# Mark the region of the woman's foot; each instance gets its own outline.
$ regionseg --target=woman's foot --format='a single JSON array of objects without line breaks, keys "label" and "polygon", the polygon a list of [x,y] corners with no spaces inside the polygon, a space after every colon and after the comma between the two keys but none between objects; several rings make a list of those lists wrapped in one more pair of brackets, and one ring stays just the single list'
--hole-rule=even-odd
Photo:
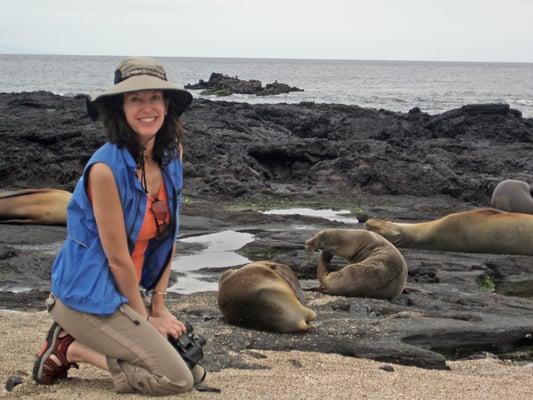
[{"label": "woman's foot", "polygon": [[[78,365],[67,361],[66,355],[68,348],[75,340],[73,337],[62,330],[60,325],[54,322],[49,330],[45,341],[36,355],[33,371],[33,379],[39,384],[46,385],[50,385],[54,383],[59,379],[66,379],[68,370],[72,367],[78,368]],[[60,336],[63,331],[64,336]]]}]

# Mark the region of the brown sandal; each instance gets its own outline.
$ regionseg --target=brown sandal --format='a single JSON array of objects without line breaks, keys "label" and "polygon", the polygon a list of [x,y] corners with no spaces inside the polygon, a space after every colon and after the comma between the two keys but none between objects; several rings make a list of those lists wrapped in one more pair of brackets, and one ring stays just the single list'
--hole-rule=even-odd
[{"label": "brown sandal", "polygon": [[[69,333],[59,338],[59,335],[62,330],[60,325],[54,322],[49,330],[45,341],[36,355],[37,357],[34,364],[33,373],[33,379],[39,384],[46,385],[50,385],[61,379],[68,379],[67,371],[72,367],[78,368],[78,365],[67,361],[66,357],[67,349],[75,340]],[[51,357],[53,354],[61,364],[57,364]]]}]

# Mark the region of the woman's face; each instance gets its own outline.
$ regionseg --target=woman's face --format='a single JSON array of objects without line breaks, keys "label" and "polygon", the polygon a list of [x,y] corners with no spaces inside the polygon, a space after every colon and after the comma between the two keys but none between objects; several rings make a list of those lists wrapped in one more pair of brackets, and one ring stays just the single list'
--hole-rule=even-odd
[{"label": "woman's face", "polygon": [[124,94],[124,102],[123,109],[127,123],[136,133],[141,144],[144,144],[156,134],[162,126],[167,111],[168,105],[161,90],[143,90],[143,91],[128,93]]}]

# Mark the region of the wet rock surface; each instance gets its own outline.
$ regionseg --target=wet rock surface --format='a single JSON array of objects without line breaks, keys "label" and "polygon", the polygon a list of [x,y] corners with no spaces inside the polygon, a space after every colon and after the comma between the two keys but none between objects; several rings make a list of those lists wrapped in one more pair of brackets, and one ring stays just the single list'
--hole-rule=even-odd
[{"label": "wet rock surface", "polygon": [[[432,219],[448,213],[487,205],[493,188],[501,180],[511,178],[532,182],[533,123],[505,105],[471,105],[432,117],[415,109],[406,114],[334,104],[263,105],[196,100],[184,117],[186,126],[185,185],[181,232],[184,237],[228,229],[253,232],[257,238],[239,251],[252,260],[269,259],[289,265],[303,282],[309,307],[318,313],[315,330],[304,334],[281,334],[262,332],[226,325],[218,310],[215,292],[171,296],[173,310],[186,319],[208,340],[206,364],[212,370],[230,367],[255,368],[248,360],[254,349],[299,350],[329,352],[433,368],[446,368],[445,360],[486,352],[520,360],[533,359],[533,303],[530,283],[533,272],[533,257],[443,252],[401,249],[409,266],[408,289],[394,301],[363,298],[333,297],[314,291],[317,254],[304,251],[303,242],[319,230],[329,227],[363,227],[309,217],[265,215],[256,210],[277,207],[345,208],[377,217],[409,221]],[[0,189],[51,187],[71,190],[92,152],[105,140],[102,134],[85,114],[82,99],[37,92],[21,94],[0,94],[0,135],[5,151],[0,160]],[[50,266],[66,232],[63,227],[0,225],[0,308],[23,309],[42,309],[49,285]],[[34,289],[18,293],[9,289],[19,287]],[[334,259],[334,265],[341,266],[346,262]],[[219,271],[209,271],[215,279]]]}]

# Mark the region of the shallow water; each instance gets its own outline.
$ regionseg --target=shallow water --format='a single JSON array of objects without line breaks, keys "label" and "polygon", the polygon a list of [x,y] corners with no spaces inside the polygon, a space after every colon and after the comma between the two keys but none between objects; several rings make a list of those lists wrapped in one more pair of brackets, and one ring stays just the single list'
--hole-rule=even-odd
[{"label": "shallow water", "polygon": [[16,283],[15,284],[7,283],[4,282],[0,287],[0,291],[6,291],[16,293],[22,293],[29,292],[34,288],[26,286],[22,286]]},{"label": "shallow water", "polygon": [[300,215],[321,218],[327,219],[333,221],[341,222],[349,224],[356,224],[359,222],[356,217],[353,216],[353,213],[347,210],[318,209],[304,208],[292,208],[288,209],[275,209],[262,212],[265,214],[280,215]]},{"label": "shallow water", "polygon": [[218,273],[213,281],[214,274],[203,274],[199,272],[192,272],[185,275],[178,277],[178,280],[175,284],[168,288],[168,291],[183,294],[189,294],[198,292],[213,291],[218,291]]},{"label": "shallow water", "polygon": [[179,242],[207,244],[207,247],[199,251],[196,255],[178,256],[173,259],[172,264],[173,270],[180,272],[194,271],[203,268],[219,268],[243,264],[249,262],[248,259],[233,252],[239,249],[255,239],[253,234],[228,230],[205,235],[189,237],[179,240]]},{"label": "shallow water", "polygon": [[234,252],[255,239],[253,235],[249,233],[232,231],[229,230],[200,236],[190,237],[178,240],[179,242],[192,243],[201,243],[207,246],[193,255],[179,256],[175,257],[172,262],[172,269],[177,272],[186,274],[178,277],[178,282],[171,286],[168,290],[173,292],[182,293],[191,293],[195,292],[217,290],[218,284],[218,275],[214,277],[213,274],[203,273],[197,270],[205,268],[220,268],[237,266],[249,263],[249,259]]},{"label": "shallow water", "polygon": [[17,250],[32,251],[39,251],[47,255],[56,255],[63,244],[63,242],[56,242],[54,243],[34,245],[12,245],[13,248]]}]

